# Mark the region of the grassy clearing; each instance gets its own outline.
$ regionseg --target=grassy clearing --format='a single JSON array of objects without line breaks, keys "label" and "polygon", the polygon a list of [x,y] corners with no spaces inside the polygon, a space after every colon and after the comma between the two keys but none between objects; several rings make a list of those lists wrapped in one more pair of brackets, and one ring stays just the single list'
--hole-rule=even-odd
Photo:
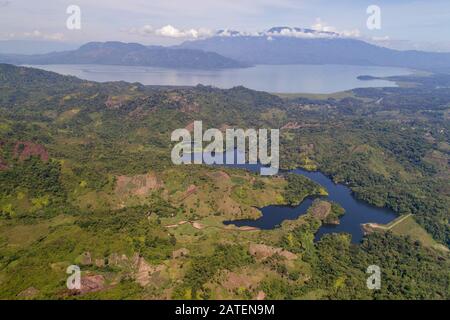
[{"label": "grassy clearing", "polygon": [[50,220],[36,224],[19,224],[11,226],[7,226],[7,225],[0,227],[0,232],[7,240],[8,246],[13,247],[25,247],[30,245],[37,240],[45,236],[50,232],[50,228],[60,226],[66,224],[70,224],[74,222],[74,218],[73,217],[61,215]]},{"label": "grassy clearing", "polygon": [[341,91],[343,92],[339,92],[328,94],[320,94],[298,93],[273,93],[276,95],[282,98],[288,99],[305,98],[315,100],[326,100],[332,98],[339,100],[345,98],[350,97],[354,97],[354,93],[351,91]]},{"label": "grassy clearing", "polygon": [[395,222],[391,223],[391,227],[389,229],[395,234],[406,236],[408,236],[415,240],[420,241],[424,246],[448,252],[448,248],[438,243],[415,221],[413,216],[410,215],[396,223]]}]

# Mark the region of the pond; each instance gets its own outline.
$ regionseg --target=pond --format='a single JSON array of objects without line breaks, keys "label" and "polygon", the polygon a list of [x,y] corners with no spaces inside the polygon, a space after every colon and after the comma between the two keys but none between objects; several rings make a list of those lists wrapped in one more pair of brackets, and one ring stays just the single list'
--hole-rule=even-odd
[{"label": "pond", "polygon": [[[345,210],[345,215],[341,217],[339,225],[322,225],[316,235],[316,240],[318,240],[324,235],[330,233],[338,233],[343,232],[351,234],[353,243],[359,243],[362,239],[364,235],[361,224],[370,223],[386,224],[394,220],[398,217],[396,213],[387,208],[379,208],[357,199],[349,187],[342,184],[337,184],[331,179],[321,172],[312,172],[300,169],[285,171],[282,174],[292,173],[304,176],[326,188],[329,195],[327,196],[308,197],[299,205],[294,207],[275,205],[271,205],[260,209],[262,215],[259,219],[253,220],[247,220],[225,221],[224,225],[230,225],[254,227],[265,230],[270,230],[279,227],[284,220],[295,220],[302,215],[306,214],[308,209],[316,198],[335,202],[342,206]],[[245,164],[229,164],[225,166],[248,170],[259,174],[261,166],[260,164],[253,165]],[[228,151],[235,153],[235,160],[237,151]]]}]

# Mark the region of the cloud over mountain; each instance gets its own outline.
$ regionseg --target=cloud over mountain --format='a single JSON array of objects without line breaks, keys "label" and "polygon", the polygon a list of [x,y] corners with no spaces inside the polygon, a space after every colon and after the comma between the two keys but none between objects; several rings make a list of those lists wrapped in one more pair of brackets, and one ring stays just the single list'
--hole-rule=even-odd
[{"label": "cloud over mountain", "polygon": [[148,25],[146,25],[140,28],[132,28],[129,32],[134,34],[147,35],[155,35],[161,37],[191,39],[201,39],[218,36],[221,37],[279,37],[310,38],[330,38],[337,37],[356,38],[360,36],[359,30],[344,30],[340,31],[336,28],[328,25],[319,18],[317,18],[315,23],[309,28],[277,27],[262,31],[242,31],[229,29],[213,30],[205,28],[196,28],[180,29],[170,24],[156,29]]},{"label": "cloud over mountain", "polygon": [[202,28],[198,29],[193,29],[181,30],[176,28],[171,25],[167,25],[159,29],[155,30],[155,34],[160,36],[178,38],[191,38],[195,39],[200,38],[211,36],[213,35],[213,32],[210,30]]}]

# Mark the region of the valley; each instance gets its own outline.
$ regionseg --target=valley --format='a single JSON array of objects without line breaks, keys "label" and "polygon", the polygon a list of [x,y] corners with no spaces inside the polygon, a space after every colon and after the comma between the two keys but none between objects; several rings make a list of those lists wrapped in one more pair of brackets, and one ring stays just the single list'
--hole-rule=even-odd
[{"label": "valley", "polygon": [[[450,185],[449,180],[449,89],[434,85],[445,82],[445,77],[430,75],[426,78],[402,78],[414,86],[386,88],[361,88],[330,96],[294,95],[280,96],[239,87],[224,90],[207,86],[185,87],[157,87],[125,82],[93,82],[37,69],[0,64],[0,299],[395,299],[448,299]],[[170,133],[177,128],[189,128],[198,119],[210,128],[280,128],[281,169],[304,170],[305,175],[264,177],[242,168],[220,167],[202,165],[174,166],[170,159]],[[332,199],[317,199],[294,219],[282,221],[281,227],[268,230],[225,226],[224,221],[262,218],[259,209],[269,206],[294,206],[329,189],[336,183],[341,184],[359,201],[409,217],[386,232],[373,232],[354,241],[352,233],[345,229],[315,237],[325,226],[347,217]],[[366,288],[366,268],[375,263],[382,268],[385,285],[377,292]],[[82,272],[82,288],[74,293],[65,287],[69,265],[79,265]],[[318,170],[327,176],[330,183],[307,178]]]}]

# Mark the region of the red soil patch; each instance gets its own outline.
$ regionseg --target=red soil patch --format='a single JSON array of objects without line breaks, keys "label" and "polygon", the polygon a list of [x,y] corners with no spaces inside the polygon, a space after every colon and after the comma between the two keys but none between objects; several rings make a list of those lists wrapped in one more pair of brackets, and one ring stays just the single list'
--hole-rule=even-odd
[{"label": "red soil patch", "polygon": [[301,125],[298,124],[298,122],[289,122],[280,129],[283,130],[297,129],[301,128]]},{"label": "red soil patch", "polygon": [[323,201],[319,201],[311,208],[311,212],[314,217],[318,219],[323,221],[324,220],[327,218],[331,211],[331,205],[329,202]]},{"label": "red soil patch", "polygon": [[176,224],[164,226],[167,228],[175,228],[181,225],[183,225],[187,223],[189,223],[189,221],[180,221],[180,222]]},{"label": "red soil patch", "polygon": [[195,113],[200,112],[200,107],[198,103],[197,102],[189,101],[191,99],[189,99],[184,96],[177,93],[170,93],[169,96],[170,101],[175,103],[179,108],[180,111],[184,113]]},{"label": "red soil patch", "polygon": [[239,227],[238,230],[241,231],[259,231],[260,229],[256,227],[242,226],[244,227]]},{"label": "red soil patch", "polygon": [[255,300],[259,300],[260,301],[265,299],[266,297],[266,293],[265,295],[264,291],[259,291],[255,299]]},{"label": "red soil patch", "polygon": [[147,263],[144,258],[140,257],[137,264],[137,270],[135,273],[135,280],[139,285],[143,286],[143,287],[148,285],[151,281],[151,275],[152,275],[157,272],[161,272],[166,267],[162,265],[157,266],[153,266]]},{"label": "red soil patch", "polygon": [[288,260],[293,260],[297,259],[297,255],[294,254],[281,248],[276,248],[261,244],[251,244],[249,250],[250,254],[252,255],[259,260],[264,260],[276,254],[280,255]]},{"label": "red soil patch", "polygon": [[151,111],[144,110],[144,109],[141,105],[134,110],[132,111],[128,114],[129,116],[130,117],[134,119],[141,119],[143,118],[151,112]]},{"label": "red soil patch", "polygon": [[195,229],[201,230],[205,228],[204,225],[200,224],[202,223],[197,222],[193,222],[192,225]]},{"label": "red soil patch", "polygon": [[189,195],[195,192],[196,190],[197,192],[197,187],[194,185],[190,185],[187,190],[186,193],[188,195]]},{"label": "red soil patch", "polygon": [[365,224],[361,224],[362,232],[363,230],[364,235],[369,235],[375,232],[379,231],[383,232],[388,230],[389,229],[385,226],[375,223],[367,223]]},{"label": "red soil patch", "polygon": [[152,265],[147,263],[145,259],[137,254],[135,254],[130,258],[123,254],[121,255],[114,253],[109,256],[108,261],[110,266],[115,266],[127,271],[128,272],[128,276],[135,280],[135,282],[142,286],[146,286],[152,282],[152,277],[158,274],[167,268],[165,265]]},{"label": "red soil patch", "polygon": [[122,107],[128,100],[128,97],[120,96],[109,96],[106,102],[105,103],[106,107],[110,109],[118,109]]},{"label": "red soil patch", "polygon": [[147,195],[152,191],[159,189],[163,187],[163,183],[157,178],[155,174],[150,173],[145,175],[138,175],[131,177],[125,176],[121,176],[117,177],[116,189],[115,190],[116,194],[121,195],[125,195],[129,194],[139,196],[143,196]]},{"label": "red soil patch", "polygon": [[32,299],[39,294],[39,290],[33,287],[30,287],[25,290],[19,293],[17,296],[18,297],[21,299]]},{"label": "red soil patch", "polygon": [[247,275],[230,272],[227,279],[223,284],[223,287],[229,290],[232,290],[240,288],[247,288],[247,289],[251,287],[253,283],[252,279],[248,276]]},{"label": "red soil patch", "polygon": [[192,195],[197,192],[198,188],[194,185],[190,185],[184,193],[183,196],[182,196],[180,201],[184,201],[185,200]]},{"label": "red soil patch", "polygon": [[198,104],[196,103],[192,103],[194,104],[183,104],[180,109],[181,112],[186,113],[196,113],[200,112],[200,108]]},{"label": "red soil patch", "polygon": [[216,173],[214,173],[214,176],[220,179],[229,180],[230,180],[230,177],[226,172],[220,171]]},{"label": "red soil patch", "polygon": [[90,276],[85,276],[81,278],[81,284],[80,293],[83,294],[100,291],[105,288],[104,287],[105,280],[103,276],[101,275],[94,275]]},{"label": "red soil patch", "polygon": [[192,122],[186,126],[185,129],[192,133],[194,130],[194,122]]},{"label": "red soil patch", "polygon": [[20,141],[18,142],[17,142],[14,148],[13,155],[21,161],[23,161],[27,159],[32,156],[38,156],[44,162],[48,162],[49,158],[49,155],[47,151],[42,145],[31,142],[24,141]]}]

